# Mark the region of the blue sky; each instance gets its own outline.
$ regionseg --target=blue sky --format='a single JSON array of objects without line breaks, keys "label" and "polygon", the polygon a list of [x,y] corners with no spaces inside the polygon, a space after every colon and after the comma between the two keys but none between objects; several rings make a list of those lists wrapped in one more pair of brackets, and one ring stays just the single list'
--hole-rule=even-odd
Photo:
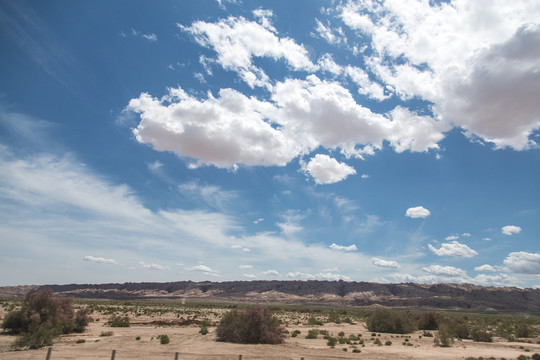
[{"label": "blue sky", "polygon": [[540,8],[531,1],[302,1],[286,2],[235,0],[167,1],[16,1],[0,2],[0,260],[1,285],[61,283],[93,283],[133,281],[303,279],[433,283],[446,282],[525,287],[540,287],[540,116]]}]

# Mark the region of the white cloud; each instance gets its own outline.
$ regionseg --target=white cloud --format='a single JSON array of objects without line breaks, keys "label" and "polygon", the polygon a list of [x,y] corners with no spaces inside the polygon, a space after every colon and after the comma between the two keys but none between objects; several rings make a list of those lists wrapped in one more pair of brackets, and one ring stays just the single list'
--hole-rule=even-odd
[{"label": "white cloud", "polygon": [[508,286],[510,285],[515,286],[522,282],[518,279],[505,274],[490,275],[486,274],[480,274],[473,278],[473,282],[484,285],[503,286]]},{"label": "white cloud", "polygon": [[529,274],[540,274],[540,254],[536,253],[530,253],[521,251],[519,252],[514,252],[510,253],[504,261],[504,264],[514,272],[518,273]]},{"label": "white cloud", "polygon": [[493,272],[497,271],[494,267],[488,264],[485,264],[474,268],[475,271],[484,272]]},{"label": "white cloud", "polygon": [[540,126],[537,115],[540,111],[540,104],[534,96],[540,92],[540,27],[538,23],[540,8],[534,3],[527,0],[518,0],[514,2],[498,1],[491,3],[488,12],[482,3],[473,1],[457,1],[443,2],[435,5],[428,1],[408,0],[407,1],[367,2],[348,1],[338,7],[339,15],[344,24],[357,31],[363,39],[370,39],[369,47],[372,51],[362,58],[369,68],[402,99],[417,97],[432,102],[436,115],[446,122],[462,128],[499,148],[506,147],[522,150],[536,145],[529,135]]},{"label": "white cloud", "polygon": [[253,221],[254,224],[257,224],[265,220],[263,219],[265,218],[258,218],[258,219]]},{"label": "white cloud", "polygon": [[372,258],[372,261],[373,265],[380,267],[393,268],[398,268],[399,266],[397,262],[395,261],[384,260],[382,259],[376,258]]},{"label": "white cloud", "polygon": [[348,246],[336,245],[338,244],[333,243],[328,247],[331,249],[341,251],[348,251],[346,252],[352,251],[356,251],[357,249],[357,248],[355,244]]},{"label": "white cloud", "polygon": [[488,237],[485,237],[481,239],[484,241],[491,241],[492,239]]},{"label": "white cloud", "polygon": [[279,272],[275,270],[267,270],[263,272],[262,271],[262,275],[269,276],[279,276]]},{"label": "white cloud", "polygon": [[514,234],[518,234],[521,232],[522,228],[518,226],[510,225],[509,225],[501,228],[502,233],[509,236]]},{"label": "white cloud", "polygon": [[346,41],[342,28],[332,28],[329,24],[325,25],[319,19],[315,19],[317,25],[315,29],[318,35],[329,43],[334,45],[336,44],[345,43]]},{"label": "white cloud", "polygon": [[356,174],[356,170],[352,167],[344,163],[341,163],[325,154],[316,154],[304,167],[304,171],[312,176],[317,184],[332,184],[346,179],[349,175]]},{"label": "white cloud", "polygon": [[300,272],[289,272],[286,277],[301,280],[326,280],[335,281],[340,280],[351,281],[351,278],[347,276],[339,274],[333,272],[312,274]]},{"label": "white cloud", "polygon": [[260,19],[261,23],[249,21],[241,17],[231,17],[223,19],[216,23],[210,23],[202,21],[195,22],[189,27],[178,24],[180,29],[191,34],[200,45],[214,50],[217,54],[217,61],[224,69],[235,71],[250,87],[261,86],[270,86],[268,77],[263,70],[255,66],[252,61],[253,57],[267,57],[277,60],[284,60],[293,70],[315,70],[315,65],[310,61],[308,51],[301,45],[296,44],[292,39],[279,37],[269,22],[270,13],[260,10],[253,13]]},{"label": "white cloud", "polygon": [[150,33],[148,34],[144,34],[142,35],[145,39],[150,41],[152,42],[156,42],[158,40],[157,35],[153,34],[155,33]]},{"label": "white cloud", "polygon": [[463,233],[462,236],[465,237],[470,237],[473,236],[469,233]]},{"label": "white cloud", "polygon": [[242,276],[245,278],[252,279],[256,279],[257,277],[256,275],[252,274],[243,274]]},{"label": "white cloud", "polygon": [[455,240],[459,239],[459,236],[456,235],[452,235],[447,237],[444,239],[448,241]]},{"label": "white cloud", "polygon": [[405,216],[412,218],[425,218],[429,216],[430,216],[430,211],[422,206],[420,206],[416,207],[410,208],[406,210]]},{"label": "white cloud", "polygon": [[239,265],[238,268],[241,269],[253,269],[253,266],[251,265]]},{"label": "white cloud", "polygon": [[[271,101],[265,101],[246,96],[233,89],[221,89],[217,98],[209,93],[206,99],[198,99],[187,94],[182,88],[170,89],[168,94],[159,100],[145,93],[130,101],[127,109],[140,114],[140,122],[133,132],[138,142],[151,145],[156,151],[171,151],[182,157],[188,157],[198,160],[190,166],[194,168],[201,165],[213,165],[224,168],[231,168],[238,164],[266,166],[284,166],[300,155],[308,153],[321,146],[328,149],[340,149],[345,156],[361,157],[381,148],[385,139],[397,151],[426,151],[432,148],[438,148],[437,141],[443,138],[444,125],[435,120],[415,114],[404,108],[398,107],[389,112],[388,116],[372,113],[369,109],[357,104],[349,91],[336,82],[321,81],[318,77],[311,75],[304,80],[288,79],[275,85],[271,94]],[[354,169],[344,164],[336,163],[341,175],[351,174]]]},{"label": "white cloud", "polygon": [[156,270],[161,271],[170,270],[170,268],[168,267],[157,264],[151,263],[152,264],[147,264],[141,261],[141,262],[138,263],[140,264],[142,268],[152,270]]},{"label": "white cloud", "polygon": [[361,176],[362,179],[368,179],[370,176],[371,175],[363,174]]},{"label": "white cloud", "polygon": [[113,259],[102,258],[100,257],[86,256],[83,258],[85,262],[86,261],[98,263],[111,264],[117,264],[117,261]]},{"label": "white cloud", "polygon": [[441,276],[452,277],[456,277],[467,278],[467,275],[465,271],[459,268],[454,267],[450,266],[431,265],[428,267],[423,267],[422,269],[423,271],[434,275]]},{"label": "white cloud", "polygon": [[457,257],[470,258],[478,255],[478,253],[464,244],[462,244],[456,241],[451,241],[453,242],[441,244],[441,248],[437,249],[429,243],[428,248],[435,254],[439,256],[450,256]]}]

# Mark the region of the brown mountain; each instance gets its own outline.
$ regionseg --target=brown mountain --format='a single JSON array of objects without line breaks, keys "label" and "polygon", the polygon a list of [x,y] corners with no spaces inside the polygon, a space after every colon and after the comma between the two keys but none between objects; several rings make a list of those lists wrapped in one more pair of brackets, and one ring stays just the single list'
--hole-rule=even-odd
[{"label": "brown mountain", "polygon": [[[195,300],[270,303],[362,306],[383,306],[409,308],[420,308],[485,311],[522,312],[540,314],[540,289],[522,289],[510,287],[486,287],[468,284],[437,284],[431,285],[410,283],[388,284],[361,282],[329,281],[254,281],[204,282],[180,281],[181,282],[104,284],[94,285],[86,284],[46,285],[58,295],[80,298],[91,298],[125,300],[158,299],[191,299]],[[22,296],[29,290],[42,288],[37,286],[0,288],[0,296]]]}]

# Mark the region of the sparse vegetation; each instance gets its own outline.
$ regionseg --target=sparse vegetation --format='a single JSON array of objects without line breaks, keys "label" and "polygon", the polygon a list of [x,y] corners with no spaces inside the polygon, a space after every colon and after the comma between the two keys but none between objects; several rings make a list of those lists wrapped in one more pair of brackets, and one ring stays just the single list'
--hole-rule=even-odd
[{"label": "sparse vegetation", "polygon": [[439,329],[437,334],[434,338],[434,341],[435,345],[443,347],[451,347],[454,342],[454,335],[449,325],[445,323],[439,325]]}]

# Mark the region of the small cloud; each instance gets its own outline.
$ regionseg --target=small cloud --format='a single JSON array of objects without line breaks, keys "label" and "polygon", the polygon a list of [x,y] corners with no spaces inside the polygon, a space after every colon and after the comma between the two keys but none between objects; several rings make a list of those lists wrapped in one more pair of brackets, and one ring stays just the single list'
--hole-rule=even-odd
[{"label": "small cloud", "polygon": [[303,171],[310,174],[314,179],[317,184],[330,184],[339,182],[345,179],[350,175],[356,174],[356,170],[352,167],[344,163],[341,163],[327,155],[323,154],[318,154],[311,158],[309,162],[303,166]]},{"label": "small cloud", "polygon": [[486,241],[492,241],[492,239],[488,237],[485,237],[481,240]]},{"label": "small cloud", "polygon": [[425,218],[429,216],[430,216],[430,211],[422,206],[417,206],[419,207],[415,207],[407,209],[405,216],[412,218]]},{"label": "small cloud", "polygon": [[241,269],[253,269],[253,266],[251,265],[239,265],[238,268]]},{"label": "small cloud", "polygon": [[508,225],[501,228],[503,234],[511,236],[511,235],[520,233],[522,229],[521,227],[512,225]]},{"label": "small cloud", "polygon": [[265,220],[263,219],[265,218],[260,218],[258,219],[253,221],[254,224],[257,224]]},{"label": "small cloud", "polygon": [[97,263],[112,264],[117,264],[117,261],[113,259],[108,259],[99,257],[87,256],[86,256],[82,259],[85,261],[93,262]]},{"label": "small cloud", "polygon": [[487,264],[485,264],[474,268],[475,271],[484,272],[494,272],[498,271],[492,266]]},{"label": "small cloud", "polygon": [[459,236],[457,235],[452,235],[447,237],[444,239],[448,241],[455,240],[459,239]]},{"label": "small cloud", "polygon": [[231,249],[240,249],[243,247],[240,245],[233,245],[232,244]]},{"label": "small cloud", "polygon": [[469,233],[463,233],[462,236],[465,237],[470,237],[473,236]]},{"label": "small cloud", "polygon": [[251,249],[247,248],[243,248],[242,251],[245,252],[251,252]]},{"label": "small cloud", "polygon": [[338,245],[334,243],[332,243],[329,247],[334,250],[343,251],[356,251],[357,249],[356,245],[344,246]]},{"label": "small cloud", "polygon": [[422,268],[423,271],[433,275],[451,277],[461,277],[466,278],[467,276],[466,272],[462,269],[450,266],[430,265],[432,266]]},{"label": "small cloud", "polygon": [[194,266],[186,269],[193,272],[201,272],[206,275],[211,276],[220,276],[218,271],[213,270],[212,268],[206,265],[201,264]]},{"label": "small cloud", "polygon": [[395,261],[390,261],[377,258],[372,258],[372,261],[373,265],[380,267],[393,268],[398,268],[399,266],[397,262]]},{"label": "small cloud", "polygon": [[152,263],[150,264],[146,264],[142,261],[138,263],[145,269],[161,271],[170,270],[169,267],[167,267],[157,264]]},{"label": "small cloud", "polygon": [[322,272],[339,272],[339,269],[336,267],[332,267],[334,268],[327,268],[322,270]]},{"label": "small cloud", "polygon": [[256,275],[252,274],[243,274],[242,276],[249,279],[256,279],[257,277]]},{"label": "small cloud", "polygon": [[366,174],[362,174],[361,177],[362,179],[366,179],[370,178],[370,175]]},{"label": "small cloud", "polygon": [[275,270],[267,270],[263,272],[262,271],[262,275],[271,276],[279,276],[279,272]]},{"label": "small cloud", "polygon": [[150,41],[155,42],[158,40],[157,36],[153,33],[149,33],[151,34],[144,34],[142,35],[145,39]]},{"label": "small cloud", "polygon": [[456,257],[471,258],[479,254],[478,253],[464,244],[462,244],[456,241],[451,241],[453,242],[442,244],[440,249],[436,248],[430,244],[428,244],[428,248],[435,254],[439,256],[451,256]]}]

